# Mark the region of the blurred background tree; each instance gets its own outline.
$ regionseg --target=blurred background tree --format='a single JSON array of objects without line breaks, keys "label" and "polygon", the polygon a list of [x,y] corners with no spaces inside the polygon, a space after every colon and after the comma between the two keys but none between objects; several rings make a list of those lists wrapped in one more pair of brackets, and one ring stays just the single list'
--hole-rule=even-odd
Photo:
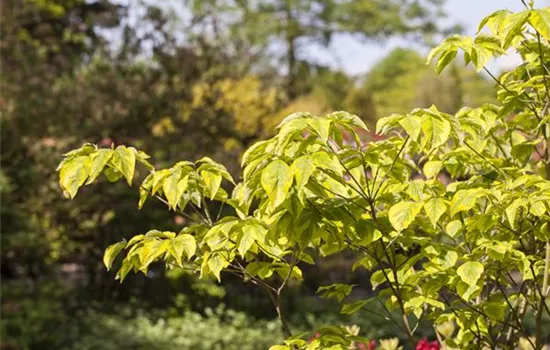
[{"label": "blurred background tree", "polygon": [[416,34],[432,34],[437,31],[437,14],[441,15],[441,0],[412,1],[392,0],[383,1],[369,0],[360,1],[346,0],[275,0],[271,1],[225,0],[195,0],[190,2],[192,10],[205,25],[201,27],[202,34],[207,27],[218,42],[222,40],[239,44],[240,51],[246,57],[260,58],[260,55],[273,52],[280,47],[276,55],[269,55],[269,58],[279,60],[285,72],[285,90],[289,98],[293,99],[302,93],[305,86],[309,85],[303,74],[310,62],[308,57],[301,52],[302,46],[316,43],[328,48],[335,35],[342,34],[353,35],[366,40],[381,40],[393,35]]},{"label": "blurred background tree", "polygon": [[456,113],[461,106],[467,105],[475,107],[494,99],[494,83],[477,74],[474,70],[453,65],[450,70],[438,76],[432,67],[426,65],[424,56],[411,49],[397,48],[392,51],[382,60],[375,64],[367,75],[361,88],[365,94],[371,96],[375,109],[374,119],[397,113],[405,113],[415,108],[426,108],[434,104],[442,111],[449,113]]},{"label": "blurred background tree", "polygon": [[[257,290],[227,278],[221,287],[212,281],[199,281],[187,273],[152,269],[147,276],[131,276],[120,286],[103,267],[101,258],[106,244],[155,226],[174,231],[186,223],[184,217],[166,211],[164,205],[151,201],[136,215],[136,194],[123,186],[101,186],[78,197],[77,203],[65,201],[59,189],[55,169],[62,153],[87,141],[105,146],[122,143],[150,151],[156,165],[165,167],[179,160],[209,156],[224,163],[236,174],[242,150],[258,139],[267,136],[284,116],[296,111],[325,112],[346,108],[372,124],[378,117],[436,103],[441,109],[452,113],[462,103],[475,105],[492,95],[492,85],[472,71],[457,67],[450,73],[437,78],[417,51],[398,48],[374,66],[366,76],[353,76],[320,63],[305,50],[311,46],[330,54],[332,41],[344,34],[366,41],[378,42],[400,35],[421,43],[439,32],[442,1],[310,0],[235,1],[211,0],[121,2],[102,0],[3,0],[0,6],[1,94],[1,158],[0,181],[1,207],[2,349],[96,349],[100,338],[105,349],[172,349],[175,343],[181,349],[259,349],[280,337],[279,331],[267,332],[274,316]],[[341,266],[353,263],[353,256],[337,256],[306,271],[314,277],[310,285],[297,285],[286,298],[295,322],[305,329],[328,317],[328,306],[308,297],[320,285],[335,281],[360,280],[361,276],[340,276]],[[391,335],[392,330],[376,326],[373,320],[342,320],[361,324],[369,336]],[[223,302],[229,309],[210,309]],[[176,334],[190,334],[187,339]]]}]

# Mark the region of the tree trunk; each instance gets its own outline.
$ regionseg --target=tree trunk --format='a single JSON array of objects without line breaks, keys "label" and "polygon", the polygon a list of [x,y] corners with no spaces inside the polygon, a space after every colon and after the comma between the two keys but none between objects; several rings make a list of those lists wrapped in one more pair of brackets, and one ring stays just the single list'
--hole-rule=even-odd
[{"label": "tree trunk", "polygon": [[287,91],[289,99],[293,99],[297,96],[296,85],[296,34],[294,24],[294,20],[292,16],[290,5],[287,2],[285,9],[286,19],[286,23],[287,59],[288,70],[287,81]]}]

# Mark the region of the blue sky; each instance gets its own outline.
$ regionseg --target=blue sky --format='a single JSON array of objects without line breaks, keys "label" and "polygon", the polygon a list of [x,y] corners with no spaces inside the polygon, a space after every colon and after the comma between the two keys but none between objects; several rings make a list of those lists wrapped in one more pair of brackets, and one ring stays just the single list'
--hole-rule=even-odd
[{"label": "blue sky", "polygon": [[[365,44],[348,37],[338,37],[333,43],[331,49],[331,54],[312,48],[307,50],[308,57],[313,57],[310,55],[317,55],[319,61],[325,63],[329,64],[335,68],[343,70],[352,75],[360,75],[366,73],[372,65],[382,58],[395,47],[402,46],[410,46],[409,43],[401,39],[393,39],[381,44]],[[501,8],[506,8],[512,11],[520,11],[524,8],[520,0],[447,0],[445,8],[449,18],[449,22],[461,24],[464,28],[464,35],[472,35],[475,33],[478,23],[487,15]],[[511,55],[492,63],[491,68],[498,70],[516,63],[518,58]],[[550,6],[550,0],[536,0],[537,7]]]}]

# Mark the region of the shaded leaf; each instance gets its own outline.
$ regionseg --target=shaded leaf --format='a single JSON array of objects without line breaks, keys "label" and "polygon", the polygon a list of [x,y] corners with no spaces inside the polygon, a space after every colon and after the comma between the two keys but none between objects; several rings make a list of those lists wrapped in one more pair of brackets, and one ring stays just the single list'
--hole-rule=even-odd
[{"label": "shaded leaf", "polygon": [[341,313],[344,314],[353,314],[360,310],[364,305],[368,303],[368,301],[366,300],[361,300],[349,304],[345,304],[342,306]]}]

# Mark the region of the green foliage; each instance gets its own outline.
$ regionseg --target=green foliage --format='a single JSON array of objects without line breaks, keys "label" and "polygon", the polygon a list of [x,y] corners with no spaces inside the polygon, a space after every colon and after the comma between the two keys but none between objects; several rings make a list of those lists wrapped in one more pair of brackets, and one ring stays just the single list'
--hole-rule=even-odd
[{"label": "green foliage", "polygon": [[[308,343],[306,333],[293,336],[279,303],[284,288],[305,278],[301,267],[339,252],[358,254],[358,264],[371,272],[370,284],[389,319],[402,331],[401,338],[413,347],[417,341],[416,328],[426,321],[434,326],[446,348],[507,348],[526,343],[539,350],[547,340],[542,318],[550,313],[548,305],[550,262],[550,124],[549,109],[550,101],[548,56],[550,52],[548,10],[527,9],[517,14],[501,10],[484,19],[480,27],[489,26],[492,34],[477,34],[474,38],[453,36],[434,49],[427,60],[434,60],[437,72],[444,70],[463,51],[466,62],[480,71],[492,57],[502,55],[508,50],[516,50],[523,57],[523,64],[497,78],[499,103],[461,109],[450,115],[433,106],[379,119],[376,131],[387,138],[363,144],[359,134],[368,130],[359,117],[342,111],[320,116],[297,112],[281,121],[273,138],[254,144],[242,157],[242,179],[230,194],[221,188],[233,182],[222,165],[208,159],[208,172],[202,171],[203,161],[178,163],[170,169],[157,170],[142,160],[150,173],[141,186],[142,196],[153,196],[185,215],[190,208],[197,215],[189,217],[193,222],[178,233],[154,231],[108,248],[105,260],[108,267],[117,255],[124,255],[118,275],[122,280],[130,270],[146,272],[152,262],[162,260],[169,268],[189,259],[188,267],[203,276],[223,277],[223,273],[234,274],[265,289],[274,304],[287,339],[272,349],[346,349],[367,341],[343,327],[328,326],[317,329],[320,336]],[[92,174],[92,163],[101,149],[86,145],[67,154],[59,168],[62,188],[72,197]],[[321,296],[345,301],[345,313],[369,310],[368,299],[352,299],[353,286],[340,283],[319,288]],[[120,157],[107,160],[104,172],[109,179],[117,179],[108,172],[117,172],[131,183],[135,162],[130,162],[130,153],[140,162],[139,151],[119,146],[125,155],[124,167]],[[234,214],[216,218],[209,208],[214,201],[234,208]],[[398,349],[399,340],[388,340],[380,348]],[[526,313],[533,315],[534,330],[527,328]],[[171,242],[185,238],[188,250]],[[391,312],[398,312],[401,318],[395,319]]]},{"label": "green foliage", "polygon": [[[302,59],[298,57],[304,42],[314,41],[328,47],[336,34],[345,33],[353,34],[360,37],[380,39],[395,35],[401,35],[409,33],[436,33],[438,29],[433,20],[441,9],[441,1],[402,1],[388,0],[383,3],[377,1],[365,0],[360,2],[347,0],[337,2],[322,0],[277,0],[266,3],[258,2],[227,1],[222,3],[211,1],[194,0],[190,2],[193,12],[197,14],[198,22],[208,24],[212,21],[218,30],[218,40],[239,41],[236,49],[241,51],[237,57],[241,57],[252,52],[270,52],[273,42],[284,42],[286,48],[280,60],[284,62],[287,71],[286,94],[292,99],[302,94],[308,83],[301,80],[314,66],[308,58]],[[219,21],[217,17],[224,17],[226,21]]]},{"label": "green foliage", "polygon": [[31,349],[103,349],[110,350],[129,349],[180,349],[265,349],[282,339],[279,322],[252,319],[244,313],[227,309],[220,305],[215,309],[207,308],[201,313],[190,311],[180,311],[171,314],[161,310],[149,310],[135,303],[117,306],[109,312],[89,304],[85,307],[73,312],[67,311],[67,303],[76,301],[72,298],[67,299],[68,293],[57,285],[40,286],[40,293],[30,298],[25,290],[11,286],[18,295],[3,292],[4,303],[1,324],[3,347],[26,350]]},{"label": "green foliage", "polygon": [[364,94],[370,94],[375,110],[366,116],[374,120],[395,113],[404,113],[416,107],[426,108],[434,104],[441,110],[448,113],[455,113],[463,106],[478,107],[485,103],[494,101],[494,84],[468,67],[464,68],[457,64],[452,65],[451,69],[438,75],[430,66],[425,64],[425,59],[414,50],[397,48],[373,66],[367,74],[365,82],[361,88]]},{"label": "green foliage", "polygon": [[155,319],[143,312],[138,311],[136,316],[129,319],[123,315],[113,315],[90,312],[86,313],[85,328],[88,332],[80,336],[75,334],[75,342],[65,349],[114,349],[171,349],[175,348],[182,349],[252,349],[266,348],[281,338],[278,322],[274,321],[269,322],[250,319],[244,314],[219,307],[215,310],[207,309],[204,315],[192,312],[186,312],[180,316]]}]

